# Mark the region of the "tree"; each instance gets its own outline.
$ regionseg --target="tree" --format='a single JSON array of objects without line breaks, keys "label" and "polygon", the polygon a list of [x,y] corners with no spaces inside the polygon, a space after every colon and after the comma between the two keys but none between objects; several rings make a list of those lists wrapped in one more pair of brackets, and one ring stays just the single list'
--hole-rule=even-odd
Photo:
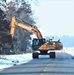
[{"label": "tree", "polygon": [[[29,4],[24,0],[14,0],[16,1],[11,1],[8,3],[4,2],[6,3],[1,5],[4,7],[4,10],[3,10],[6,15],[5,20],[10,23],[11,22],[11,18],[14,16],[16,16],[18,21],[20,22],[24,22],[22,23],[26,22],[32,25],[36,24],[35,23],[33,18],[32,17],[33,14],[31,9],[31,5]],[[31,33],[26,30],[21,29],[23,28],[16,27],[16,29],[14,37],[15,38],[18,40],[15,42],[14,43],[14,49],[15,53],[20,53],[21,52],[20,49],[24,50],[25,51],[27,47],[26,40],[28,44],[30,42],[28,41],[32,38],[29,36],[33,33]],[[23,39],[23,43],[22,41]],[[6,24],[6,23],[5,22],[5,24]],[[9,25],[8,24],[8,26],[9,26]],[[8,30],[9,30],[9,29],[8,28]],[[22,36],[22,37],[21,38],[21,36]],[[22,46],[23,46],[23,47],[22,48]]]},{"label": "tree", "polygon": [[0,9],[0,38],[2,38],[2,36],[6,35],[10,32],[8,31],[9,29],[9,21],[8,21],[5,19],[6,15],[3,11],[3,10]]}]

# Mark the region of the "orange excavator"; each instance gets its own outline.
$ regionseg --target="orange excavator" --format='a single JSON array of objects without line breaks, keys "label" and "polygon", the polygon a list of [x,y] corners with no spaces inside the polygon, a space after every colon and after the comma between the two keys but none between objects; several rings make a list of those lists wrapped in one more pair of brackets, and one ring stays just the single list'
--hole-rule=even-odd
[{"label": "orange excavator", "polygon": [[[63,49],[63,47],[62,43],[58,40],[59,41],[54,41],[51,39],[50,38],[48,42],[44,37],[43,39],[41,32],[34,26],[27,24],[26,24],[19,22],[16,21],[16,17],[14,17],[16,16],[12,17],[12,20],[10,24],[11,27],[10,32],[11,37],[13,38],[14,36],[16,26],[18,26],[27,30],[35,34],[36,34],[37,38],[33,38],[32,43],[32,50],[33,48],[32,57],[34,58],[38,58],[39,55],[47,55],[47,53],[50,57],[51,58],[55,58],[55,51],[54,53],[55,50],[59,50]],[[53,51],[53,52],[51,51],[52,49]],[[50,51],[50,52],[49,53],[49,51]]]}]

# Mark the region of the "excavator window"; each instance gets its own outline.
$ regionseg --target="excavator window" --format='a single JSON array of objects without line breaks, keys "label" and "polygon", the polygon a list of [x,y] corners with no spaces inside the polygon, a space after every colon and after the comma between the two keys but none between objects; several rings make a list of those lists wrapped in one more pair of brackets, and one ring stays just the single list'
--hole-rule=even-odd
[{"label": "excavator window", "polygon": [[41,45],[45,43],[45,39],[33,39],[33,43],[32,41],[33,45]]},{"label": "excavator window", "polygon": [[37,39],[33,39],[32,44],[32,49],[35,50],[37,49],[46,42],[45,39],[39,39],[35,38]]}]

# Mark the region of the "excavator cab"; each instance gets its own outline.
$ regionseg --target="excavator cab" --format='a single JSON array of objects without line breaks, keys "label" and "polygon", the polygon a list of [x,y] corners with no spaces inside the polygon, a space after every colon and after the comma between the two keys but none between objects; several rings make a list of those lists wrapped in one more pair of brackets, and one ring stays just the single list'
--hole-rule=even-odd
[{"label": "excavator cab", "polygon": [[39,47],[45,43],[47,41],[43,38],[44,39],[40,39],[34,38],[32,41],[32,49],[33,51],[37,51]]}]

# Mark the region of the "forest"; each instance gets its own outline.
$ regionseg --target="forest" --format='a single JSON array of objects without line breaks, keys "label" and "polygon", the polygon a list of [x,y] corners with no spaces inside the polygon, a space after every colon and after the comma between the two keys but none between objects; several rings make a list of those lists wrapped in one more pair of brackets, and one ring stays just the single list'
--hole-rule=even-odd
[{"label": "forest", "polygon": [[[26,0],[13,0],[15,1],[11,0],[10,2],[7,2],[7,0],[4,0],[0,1],[0,42],[2,46],[8,45],[8,42],[9,44],[12,40],[9,35],[10,35],[10,26],[11,20],[13,16],[16,16],[17,20],[18,21],[24,23],[26,23],[24,22],[31,24],[32,25],[36,24],[35,23],[33,16],[33,13],[31,9],[31,4]],[[13,52],[16,54],[27,52],[28,49],[30,48],[31,51],[31,45],[30,41],[31,39],[30,35],[32,35],[32,33],[26,30],[19,27],[16,27],[15,34],[14,34],[13,49],[14,47]],[[3,53],[10,53],[6,50],[4,50]],[[1,50],[3,48],[1,47],[0,47]],[[12,50],[11,51],[12,53]]]}]

